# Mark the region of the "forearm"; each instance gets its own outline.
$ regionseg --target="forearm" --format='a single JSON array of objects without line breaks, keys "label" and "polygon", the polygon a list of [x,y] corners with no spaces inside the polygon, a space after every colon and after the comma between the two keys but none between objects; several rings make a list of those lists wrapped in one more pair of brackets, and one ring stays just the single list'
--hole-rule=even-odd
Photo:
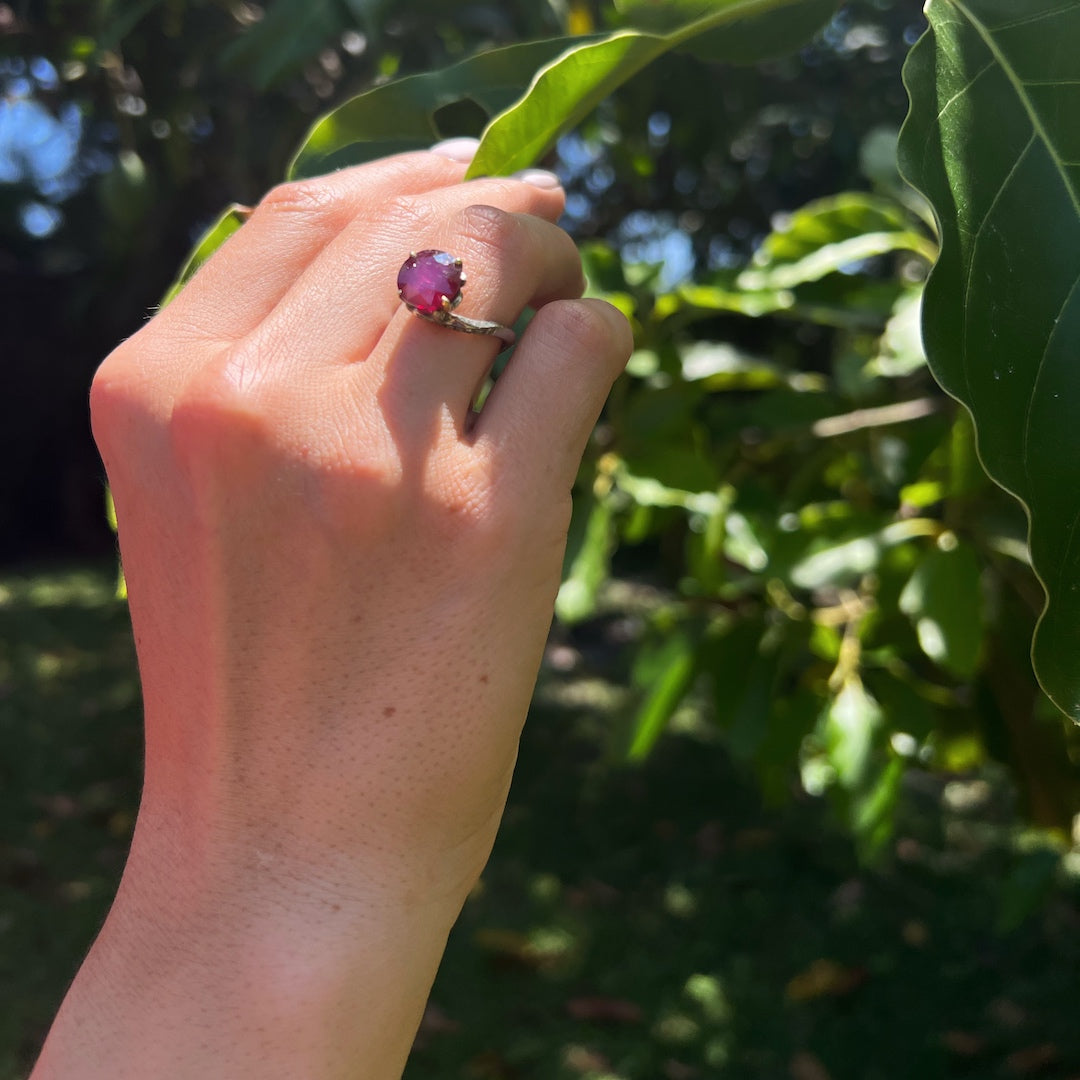
[{"label": "forearm", "polygon": [[57,1018],[31,1080],[125,1080],[288,1078],[390,1080],[400,1076],[456,911],[446,899],[427,905],[421,897],[391,908],[376,886],[367,891],[360,881],[339,889],[326,881],[297,881],[298,868],[275,864],[273,852],[252,852],[250,861],[229,856],[232,868],[223,868],[217,858],[181,851],[155,831],[152,817],[143,816],[117,899]]}]

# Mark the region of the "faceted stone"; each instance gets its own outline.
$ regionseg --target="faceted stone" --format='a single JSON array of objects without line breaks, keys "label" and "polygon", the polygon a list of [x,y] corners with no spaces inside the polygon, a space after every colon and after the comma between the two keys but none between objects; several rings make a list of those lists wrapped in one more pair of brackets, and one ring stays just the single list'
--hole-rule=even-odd
[{"label": "faceted stone", "polygon": [[434,314],[444,309],[444,297],[447,304],[454,305],[460,297],[464,279],[462,268],[449,253],[435,250],[425,250],[409,257],[402,266],[397,279],[398,290],[404,302],[422,314]]}]

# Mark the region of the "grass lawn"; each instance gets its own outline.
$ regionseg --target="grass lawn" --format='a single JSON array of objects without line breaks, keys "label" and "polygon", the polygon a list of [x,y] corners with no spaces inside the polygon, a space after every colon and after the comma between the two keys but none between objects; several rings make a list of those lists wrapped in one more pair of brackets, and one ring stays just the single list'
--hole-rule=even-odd
[{"label": "grass lawn", "polygon": [[[620,694],[597,659],[566,673],[544,670],[503,829],[490,866],[455,930],[406,1076],[408,1080],[692,1080],[699,1077],[753,1077],[807,1080],[943,1077],[1080,1079],[1080,854],[1052,847],[1047,838],[1023,832],[1012,818],[1007,787],[994,773],[968,779],[910,775],[897,840],[874,870],[863,869],[822,805],[804,799],[779,810],[763,808],[751,782],[734,770],[707,728],[668,736],[643,768],[620,766],[609,750]],[[51,1016],[107,907],[129,839],[139,783],[140,717],[132,645],[124,606],[113,599],[111,567],[0,576],[0,1080],[25,1076]]]}]

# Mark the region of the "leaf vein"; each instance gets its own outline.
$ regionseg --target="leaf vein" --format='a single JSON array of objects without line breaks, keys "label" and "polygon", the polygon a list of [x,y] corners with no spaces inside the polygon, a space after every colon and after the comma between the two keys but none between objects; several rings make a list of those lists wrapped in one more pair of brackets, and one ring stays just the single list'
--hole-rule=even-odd
[{"label": "leaf vein", "polygon": [[[1061,326],[1062,316],[1080,287],[1080,273],[1079,271],[1053,320],[1053,327],[1040,355],[1026,410],[1022,448],[1022,457],[1029,490],[1031,486],[1031,475],[1029,469],[1029,455],[1032,417],[1035,400],[1048,355]],[[1080,509],[1071,528],[1075,531],[1077,520],[1080,520]]]},{"label": "leaf vein", "polygon": [[936,132],[940,130],[940,122],[949,108],[960,98],[969,91],[982,75],[994,67],[994,60],[992,59],[972,77],[965,86],[954,94],[941,108],[937,115],[933,124],[928,125],[928,131],[922,149],[922,157],[925,162],[929,146]]},{"label": "leaf vein", "polygon": [[1000,185],[974,233],[971,245],[971,252],[967,267],[963,307],[964,315],[961,356],[969,403],[973,403],[974,397],[969,373],[967,339],[971,313],[971,294],[978,244],[985,228],[1004,193],[1019,169],[1023,160],[1036,141],[1034,132],[1025,147],[1018,155],[1011,169]]},{"label": "leaf vein", "polygon": [[1080,1],[1073,4],[1053,10],[1049,10],[1031,15],[1024,16],[1009,22],[995,26],[994,31],[1007,30],[1041,21],[1045,19],[1058,16],[1076,10],[1080,9]]},{"label": "leaf vein", "polygon": [[[966,18],[990,51],[1013,86],[1037,137],[1045,147],[1048,154],[1055,165],[1078,217],[1080,217],[1080,196],[1073,188],[1063,171],[1067,166],[1058,155],[1048,133],[1042,123],[1041,119],[1024,91],[1024,85],[995,40],[989,29],[977,19],[962,0],[950,0],[956,9]],[[1069,8],[1060,11],[1080,9],[1080,2]]]},{"label": "leaf vein", "polygon": [[938,124],[950,107],[959,99],[969,92],[974,85],[986,72],[994,67],[995,59],[991,59],[969,80],[967,84],[953,95],[940,110],[935,119]]}]

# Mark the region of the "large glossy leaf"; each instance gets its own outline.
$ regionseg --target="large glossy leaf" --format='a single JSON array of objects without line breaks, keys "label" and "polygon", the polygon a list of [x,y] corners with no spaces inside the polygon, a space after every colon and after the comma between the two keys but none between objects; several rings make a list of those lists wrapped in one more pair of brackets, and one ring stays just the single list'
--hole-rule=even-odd
[{"label": "large glossy leaf", "polygon": [[488,124],[468,175],[504,175],[535,163],[561,136],[582,121],[598,103],[659,56],[710,32],[737,34],[743,42],[758,42],[767,52],[779,18],[806,7],[808,0],[701,0],[686,6],[687,22],[661,32],[626,30],[572,48],[539,70],[523,98]]},{"label": "large glossy leaf", "polygon": [[928,0],[929,31],[913,48],[904,71],[912,105],[900,142],[901,164],[906,177],[932,201],[940,225],[942,253],[925,290],[923,325],[928,360],[941,385],[970,408],[977,427],[979,455],[989,474],[1024,503],[1029,513],[1032,562],[1046,589],[1047,605],[1035,636],[1032,660],[1046,693],[1074,720],[1080,721],[1080,445],[1076,432],[1076,411],[1080,395],[1080,4],[1066,0]]},{"label": "large glossy leaf", "polygon": [[[838,6],[837,0],[806,0],[794,9],[773,12],[702,35],[687,46],[688,50],[703,59],[742,64],[751,64],[770,57],[785,55],[794,51],[826,23]],[[616,0],[616,8],[636,27],[654,32],[671,32],[692,19],[708,14],[717,7],[716,0]]]},{"label": "large glossy leaf", "polygon": [[446,68],[390,82],[356,96],[319,119],[302,142],[287,172],[291,179],[318,175],[344,166],[358,164],[391,153],[424,148],[441,137],[436,115],[439,110],[463,101],[471,102],[490,117],[511,105],[527,87],[536,69],[584,39],[561,38],[536,41],[485,51]]}]

